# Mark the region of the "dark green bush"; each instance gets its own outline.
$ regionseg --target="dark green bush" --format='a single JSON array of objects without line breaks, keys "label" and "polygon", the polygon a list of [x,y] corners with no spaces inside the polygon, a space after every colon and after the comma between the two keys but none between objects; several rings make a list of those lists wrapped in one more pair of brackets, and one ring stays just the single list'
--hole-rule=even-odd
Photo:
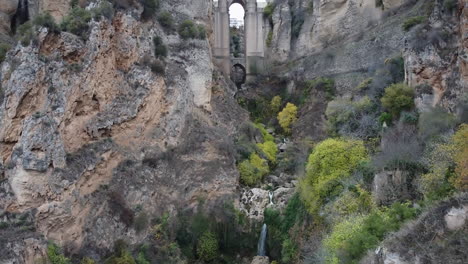
[{"label": "dark green bush", "polygon": [[153,42],[155,47],[154,51],[157,58],[162,58],[166,57],[168,52],[167,49],[166,45],[164,45],[162,38],[158,36],[154,36],[153,38]]},{"label": "dark green bush", "polygon": [[1,63],[5,60],[6,54],[11,47],[11,46],[5,43],[1,43],[0,46],[0,63]]},{"label": "dark green bush", "polygon": [[268,3],[266,7],[264,8],[263,13],[265,18],[271,19],[272,17],[272,15],[276,7],[275,3]]},{"label": "dark green bush", "polygon": [[197,28],[198,34],[198,38],[201,39],[205,39],[206,37],[206,30],[204,26],[202,25],[198,25]]},{"label": "dark green bush", "polygon": [[165,73],[165,66],[163,62],[159,60],[155,60],[151,62],[150,67],[152,72],[158,74],[164,75]]},{"label": "dark green bush", "polygon": [[35,33],[33,25],[31,22],[32,21],[27,21],[27,22],[19,26],[17,30],[19,38],[19,40],[22,46],[28,46],[35,37]]},{"label": "dark green bush", "polygon": [[385,93],[381,100],[382,106],[390,112],[394,118],[399,117],[401,111],[406,110],[410,110],[414,105],[414,90],[410,87],[402,83],[401,83],[391,85],[385,89]]},{"label": "dark green bush", "polygon": [[141,15],[141,17],[143,20],[147,20],[153,17],[156,13],[156,12],[159,8],[159,0],[140,0],[140,2],[143,6],[143,11]]},{"label": "dark green bush", "polygon": [[199,36],[198,33],[198,29],[196,25],[190,20],[185,20],[179,25],[178,32],[182,39],[185,39],[196,38]]},{"label": "dark green bush", "polygon": [[161,26],[163,26],[166,30],[171,31],[174,29],[174,20],[172,16],[169,12],[165,11],[163,12],[161,12],[158,17],[158,20]]},{"label": "dark green bush", "polygon": [[51,243],[51,244],[48,245],[47,250],[47,256],[51,264],[71,264],[71,261],[63,255],[60,248],[56,245]]},{"label": "dark green bush", "polygon": [[218,252],[219,248],[218,241],[215,235],[211,232],[207,231],[201,237],[198,242],[197,247],[197,253],[200,259],[201,259],[208,262],[213,260],[217,258],[219,254]]},{"label": "dark green bush", "polygon": [[59,27],[56,23],[54,19],[50,14],[51,13],[44,13],[37,16],[33,19],[33,24],[37,26],[44,27],[50,30],[51,32],[58,33],[60,32],[60,28]]},{"label": "dark green bush", "polygon": [[451,12],[455,9],[456,9],[458,5],[458,1],[456,0],[444,0],[444,8],[449,11]]},{"label": "dark green bush", "polygon": [[299,105],[300,104],[302,104],[306,102],[306,101],[309,97],[312,90],[324,91],[327,100],[331,100],[334,98],[335,94],[335,84],[333,79],[324,78],[320,77],[313,80],[309,80],[304,83],[303,95],[300,99]]},{"label": "dark green bush", "polygon": [[79,36],[83,38],[83,39],[87,39],[89,27],[88,24],[91,20],[92,16],[91,12],[83,8],[75,7],[70,12],[63,20],[60,26],[63,31],[66,31]]},{"label": "dark green bush", "polygon": [[405,20],[402,26],[402,27],[404,31],[408,31],[413,27],[426,21],[426,17],[424,16],[414,16],[416,17],[407,18],[409,19]]},{"label": "dark green bush", "polygon": [[387,112],[384,112],[380,115],[379,120],[379,121],[381,124],[386,123],[388,125],[390,125],[392,121],[392,116],[391,114]]}]

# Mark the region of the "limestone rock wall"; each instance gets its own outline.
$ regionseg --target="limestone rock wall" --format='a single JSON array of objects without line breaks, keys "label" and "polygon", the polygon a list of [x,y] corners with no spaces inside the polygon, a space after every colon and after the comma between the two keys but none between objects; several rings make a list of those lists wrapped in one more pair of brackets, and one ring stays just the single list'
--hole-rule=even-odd
[{"label": "limestone rock wall", "polygon": [[[85,42],[80,38],[69,33],[53,34],[44,29],[40,31],[37,42],[25,48],[19,44],[10,51],[0,70],[0,78],[5,97],[0,106],[0,217],[12,227],[5,230],[0,228],[0,244],[9,246],[0,248],[0,263],[35,263],[42,257],[47,239],[51,239],[72,253],[80,253],[96,257],[105,255],[116,240],[122,238],[133,244],[141,242],[149,231],[136,233],[132,224],[133,217],[143,212],[151,216],[159,216],[166,212],[174,216],[180,208],[194,208],[201,197],[206,200],[206,207],[233,197],[238,180],[232,145],[232,135],[248,116],[234,101],[228,83],[214,68],[211,61],[211,50],[208,40],[180,40],[178,35],[167,35],[155,21],[142,23],[129,11],[116,14],[112,21],[104,20],[91,22],[89,39]],[[210,33],[208,1],[192,1],[193,9],[183,1],[177,1],[162,7],[173,13],[177,21],[189,18],[206,25]],[[146,61],[154,56],[152,38],[155,34],[161,36],[169,49],[165,75],[153,73]],[[22,214],[30,215],[27,221],[19,220]]]}]

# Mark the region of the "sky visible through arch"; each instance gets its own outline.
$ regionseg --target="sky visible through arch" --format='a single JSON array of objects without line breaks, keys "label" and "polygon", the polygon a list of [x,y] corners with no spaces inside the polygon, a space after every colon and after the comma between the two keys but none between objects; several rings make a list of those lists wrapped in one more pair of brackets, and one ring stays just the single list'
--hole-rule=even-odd
[{"label": "sky visible through arch", "polygon": [[235,3],[231,5],[229,9],[230,18],[236,18],[242,20],[244,20],[244,14],[245,12],[242,6],[243,5],[237,4],[239,3]]}]

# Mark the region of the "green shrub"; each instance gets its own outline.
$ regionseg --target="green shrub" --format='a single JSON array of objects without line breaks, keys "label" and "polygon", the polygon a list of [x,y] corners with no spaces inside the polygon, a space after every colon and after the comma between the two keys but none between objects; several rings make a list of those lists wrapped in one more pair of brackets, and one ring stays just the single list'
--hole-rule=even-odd
[{"label": "green shrub", "polygon": [[305,90],[304,88],[301,104],[309,97],[310,93],[312,90],[316,90],[324,92],[327,100],[331,100],[334,98],[335,94],[335,85],[334,80],[326,78],[317,78],[313,80],[309,80],[305,82]]},{"label": "green shrub", "polygon": [[102,17],[104,17],[110,20],[114,17],[115,11],[112,4],[110,2],[106,1],[101,1],[103,2],[100,2],[98,7],[92,9],[91,11],[94,19],[98,20]]},{"label": "green shrub", "polygon": [[86,257],[85,257],[81,260],[80,264],[94,264],[96,263],[93,259]]},{"label": "green shrub", "polygon": [[278,114],[277,118],[280,125],[284,131],[284,132],[288,134],[291,133],[291,127],[297,120],[297,108],[295,105],[291,103],[287,103],[287,104],[284,109],[280,112]]},{"label": "green shrub", "polygon": [[153,17],[153,15],[155,15],[157,10],[159,9],[159,0],[140,0],[140,2],[143,6],[143,11],[141,15],[141,17],[143,20],[147,20]]},{"label": "green shrub", "polygon": [[283,241],[281,253],[282,258],[281,259],[283,263],[291,263],[294,259],[295,258],[297,249],[295,244],[289,239],[287,239]]},{"label": "green shrub", "polygon": [[198,29],[196,25],[190,20],[185,20],[179,25],[178,32],[182,39],[186,40],[189,39],[193,38],[197,38],[198,34]]},{"label": "green shrub", "polygon": [[271,47],[271,46],[273,39],[273,31],[269,31],[267,36],[266,43],[267,47]]},{"label": "green shrub", "polygon": [[393,84],[386,88],[384,96],[381,98],[381,102],[384,108],[388,110],[392,115],[395,118],[399,116],[401,111],[406,110],[410,110],[414,105],[414,90],[410,87],[402,83]]},{"label": "green shrub", "polygon": [[373,78],[368,78],[366,79],[359,84],[355,89],[355,90],[359,92],[362,91],[363,91],[369,88],[369,87],[372,83],[373,82]]},{"label": "green shrub", "polygon": [[132,256],[127,250],[123,250],[123,251],[117,254],[117,256],[113,256],[108,259],[103,263],[107,264],[136,264],[135,260]]},{"label": "green shrub", "polygon": [[257,146],[268,160],[273,164],[276,164],[277,158],[276,158],[278,151],[277,145],[272,141],[266,141],[263,143],[257,143]]},{"label": "green shrub", "polygon": [[269,173],[269,169],[267,161],[261,158],[257,154],[253,153],[250,156],[249,160],[245,160],[238,165],[238,169],[240,174],[240,178],[243,183],[247,185],[252,186],[256,184],[261,181],[264,176]]},{"label": "green shrub", "polygon": [[5,59],[6,58],[6,54],[11,47],[11,46],[5,43],[0,43],[0,63],[2,63]]},{"label": "green shrub", "polygon": [[19,36],[19,40],[22,46],[29,46],[29,45],[31,41],[34,37],[34,31],[33,24],[30,22],[32,21],[28,21],[18,27],[17,31]]},{"label": "green shrub", "polygon": [[282,102],[282,98],[279,96],[274,96],[271,101],[270,104],[270,110],[272,114],[272,116],[274,116],[279,112]]},{"label": "green shrub", "polygon": [[215,236],[212,232],[206,231],[201,237],[198,242],[197,247],[197,253],[199,258],[203,260],[208,262],[213,260],[217,258],[219,253],[218,252],[219,248],[218,241]]},{"label": "green shrub", "polygon": [[204,26],[202,25],[198,25],[197,28],[198,33],[196,34],[198,35],[197,38],[201,39],[205,39],[206,37],[206,30]]},{"label": "green shrub", "polygon": [[264,17],[269,19],[271,20],[273,13],[276,7],[277,6],[273,3],[268,3],[265,7],[263,11]]},{"label": "green shrub", "polygon": [[372,198],[372,194],[368,191],[364,189],[359,185],[355,186],[351,186],[348,191],[343,192],[338,198],[326,207],[325,214],[332,220],[330,221],[335,223],[351,215],[366,213],[369,213],[374,207],[375,209],[375,204]]},{"label": "green shrub", "polygon": [[137,256],[136,260],[136,264],[151,264],[146,258],[144,252],[142,252],[140,251]]},{"label": "green shrub", "polygon": [[274,137],[269,133],[268,132],[263,124],[259,123],[253,125],[261,132],[263,139],[264,142],[270,141],[274,141]]},{"label": "green shrub", "polygon": [[61,250],[57,245],[50,243],[47,248],[47,256],[51,264],[71,264],[71,261],[62,254]]},{"label": "green shrub", "polygon": [[134,227],[137,232],[138,233],[139,233],[147,228],[148,222],[148,217],[146,213],[145,212],[141,212],[140,214],[135,217],[134,223]]},{"label": "green shrub", "polygon": [[383,112],[379,117],[379,121],[381,124],[386,123],[388,125],[390,125],[392,121],[392,116],[391,114],[387,112]]},{"label": "green shrub", "polygon": [[2,222],[4,221],[0,222],[0,229],[4,229],[10,226],[9,225],[7,222]]},{"label": "green shrub", "polygon": [[154,36],[153,38],[153,42],[155,47],[154,52],[156,57],[159,58],[163,58],[167,56],[168,51],[166,45],[164,45],[162,38],[158,36]]},{"label": "green shrub", "polygon": [[465,191],[468,190],[468,124],[462,124],[458,129],[451,139],[450,148],[451,153],[452,151],[453,158],[456,166],[455,167],[456,178],[454,180],[455,187],[461,191]]},{"label": "green shrub", "polygon": [[402,26],[402,27],[404,31],[408,31],[413,27],[416,25],[420,24],[426,21],[426,17],[424,16],[414,16],[416,17],[407,18],[409,19],[405,20]]},{"label": "green shrub", "polygon": [[308,159],[306,171],[306,177],[302,179],[300,185],[301,195],[311,213],[316,213],[319,208],[329,199],[337,195],[343,188],[339,181],[351,175],[351,172],[359,166],[359,164],[367,159],[367,155],[366,150],[362,141],[354,140],[332,139],[328,139],[318,144],[310,155]]},{"label": "green shrub", "polygon": [[456,0],[444,0],[444,8],[449,11],[451,12],[455,9],[456,9],[458,5],[458,1]]},{"label": "green shrub", "polygon": [[60,28],[59,27],[56,23],[54,19],[50,14],[51,13],[45,12],[47,13],[40,14],[36,16],[33,20],[33,24],[37,26],[44,27],[48,29],[50,31],[55,33],[59,33],[60,32]]},{"label": "green shrub", "polygon": [[165,12],[161,12],[158,17],[158,20],[161,26],[163,26],[166,30],[171,31],[174,29],[174,20],[170,12],[164,11]]},{"label": "green shrub", "polygon": [[338,222],[333,228],[330,236],[325,239],[323,243],[325,248],[329,252],[326,263],[357,263],[367,251],[376,247],[380,241],[382,241],[386,234],[398,230],[406,220],[414,218],[417,214],[416,209],[410,208],[408,204],[395,203],[389,208],[375,211],[365,216],[361,215],[355,216],[343,221]]},{"label": "green shrub", "polygon": [[77,7],[71,9],[70,13],[64,18],[60,26],[63,31],[66,31],[79,36],[83,38],[83,39],[87,39],[89,27],[88,23],[91,21],[92,16],[91,12],[83,8]]}]

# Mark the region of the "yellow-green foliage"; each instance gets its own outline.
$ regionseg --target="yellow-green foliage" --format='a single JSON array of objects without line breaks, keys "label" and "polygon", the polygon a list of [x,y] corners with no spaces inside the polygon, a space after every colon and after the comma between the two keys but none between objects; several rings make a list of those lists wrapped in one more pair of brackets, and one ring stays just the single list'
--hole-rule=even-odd
[{"label": "yellow-green foliage", "polygon": [[238,169],[240,174],[240,178],[243,183],[250,186],[254,185],[260,181],[265,175],[269,173],[269,169],[268,164],[266,160],[261,158],[253,152],[250,156],[249,160],[244,160],[238,165]]},{"label": "yellow-green foliage", "polygon": [[208,262],[214,260],[217,256],[218,258],[218,248],[219,250],[218,242],[215,236],[212,232],[206,231],[201,237],[198,242],[197,247],[197,253],[200,259],[201,259]]},{"label": "yellow-green foliage", "polygon": [[280,125],[286,133],[290,133],[292,124],[297,120],[297,108],[294,104],[290,103],[287,103],[286,107],[279,113],[278,114],[278,121]]},{"label": "yellow-green foliage", "polygon": [[279,96],[274,96],[271,101],[270,104],[270,108],[271,112],[275,115],[279,112],[282,102],[282,98]]},{"label": "yellow-green foliage", "polygon": [[427,158],[427,162],[430,167],[430,171],[426,174],[422,175],[419,181],[419,187],[426,199],[435,200],[443,198],[449,195],[453,192],[453,186],[462,191],[468,190],[468,124],[462,124],[454,135],[450,138],[449,142],[436,144],[430,153]]},{"label": "yellow-green foliage", "polygon": [[419,189],[427,200],[437,200],[445,197],[451,194],[454,190],[453,185],[448,178],[452,178],[453,174],[452,166],[453,162],[453,158],[451,152],[449,143],[445,142],[441,142],[437,143],[428,144],[426,152],[424,156],[425,163],[429,166],[429,172],[421,176],[418,182]]},{"label": "yellow-green foliage", "polygon": [[411,109],[414,105],[414,90],[410,87],[402,83],[393,84],[385,89],[385,93],[381,100],[383,107],[387,109],[394,117],[398,117],[401,111]]},{"label": "yellow-green foliage", "polygon": [[268,141],[274,141],[274,137],[269,133],[268,132],[263,124],[259,123],[254,124],[254,126],[261,131],[262,134],[264,143],[265,142]]},{"label": "yellow-green foliage", "polygon": [[96,262],[94,260],[87,257],[85,257],[81,260],[80,264],[95,264]]},{"label": "yellow-green foliage", "polygon": [[257,146],[263,153],[270,162],[274,164],[276,163],[276,156],[278,151],[277,146],[274,142],[270,141],[266,141],[263,143],[257,143]]},{"label": "yellow-green foliage", "polygon": [[317,145],[309,157],[306,170],[306,176],[300,183],[301,195],[307,205],[310,212],[315,212],[322,206],[324,199],[337,195],[340,190],[341,185],[339,181],[349,176],[354,169],[363,161],[367,160],[367,153],[362,141],[355,140],[333,139],[327,139]]},{"label": "yellow-green foliage", "polygon": [[335,253],[346,246],[346,242],[350,240],[357,234],[362,231],[363,224],[365,219],[365,217],[361,215],[352,217],[343,221],[338,222],[333,228],[332,233],[323,242],[324,247],[326,248],[329,253],[326,259],[326,263],[339,263],[339,260]]},{"label": "yellow-green foliage", "polygon": [[462,124],[452,138],[452,142],[451,146],[453,151],[453,158],[456,164],[455,171],[457,176],[455,180],[455,186],[460,190],[468,190],[468,124]]},{"label": "yellow-green foliage", "polygon": [[124,250],[117,255],[119,256],[113,256],[105,261],[105,264],[136,264],[135,260],[130,253],[126,250]]},{"label": "yellow-green foliage", "polygon": [[326,212],[326,214],[334,218],[332,221],[335,222],[340,221],[344,217],[360,213],[367,213],[371,211],[376,206],[373,200],[370,192],[364,189],[359,185],[349,191],[345,192],[332,203],[330,207]]},{"label": "yellow-green foliage", "polygon": [[373,80],[373,78],[370,78],[366,79],[359,84],[355,89],[357,91],[362,91],[368,88],[372,82]]}]

